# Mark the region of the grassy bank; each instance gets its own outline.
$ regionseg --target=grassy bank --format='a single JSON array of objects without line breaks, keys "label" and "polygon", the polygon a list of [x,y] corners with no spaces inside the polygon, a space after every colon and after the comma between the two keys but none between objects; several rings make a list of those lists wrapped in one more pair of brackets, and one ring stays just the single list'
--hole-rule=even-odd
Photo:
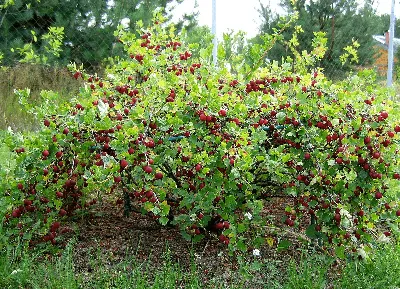
[{"label": "grassy bank", "polygon": [[40,92],[43,90],[51,90],[59,93],[64,100],[69,98],[77,93],[79,89],[80,83],[74,79],[66,68],[57,68],[45,66],[26,64],[20,64],[14,67],[1,67],[0,70],[0,129],[5,129],[10,126],[13,130],[29,130],[35,127],[34,119],[24,111],[18,101],[18,99],[14,92],[15,89],[22,89],[29,88],[31,91],[31,97],[30,101],[34,103],[40,100]]},{"label": "grassy bank", "polygon": [[[353,261],[341,266],[333,267],[332,259],[322,256],[310,255],[297,262],[288,260],[285,272],[276,268],[272,261],[261,263],[258,270],[254,270],[254,266],[250,264],[243,264],[236,273],[231,271],[230,282],[226,282],[226,276],[216,276],[206,280],[203,273],[193,264],[186,268],[172,261],[168,253],[164,257],[163,266],[156,268],[152,267],[151,257],[145,262],[138,261],[134,255],[117,264],[112,265],[104,261],[106,257],[100,254],[94,254],[90,262],[91,272],[76,272],[74,262],[74,247],[70,244],[61,256],[48,261],[38,261],[34,254],[20,254],[14,251],[2,251],[0,257],[0,288],[133,288],[194,288],[291,288],[295,289],[308,288],[358,288],[362,289],[375,288],[383,289],[396,288],[400,286],[400,246],[388,246],[378,250],[376,254],[371,260],[363,261]],[[334,269],[336,274],[331,274]]]}]

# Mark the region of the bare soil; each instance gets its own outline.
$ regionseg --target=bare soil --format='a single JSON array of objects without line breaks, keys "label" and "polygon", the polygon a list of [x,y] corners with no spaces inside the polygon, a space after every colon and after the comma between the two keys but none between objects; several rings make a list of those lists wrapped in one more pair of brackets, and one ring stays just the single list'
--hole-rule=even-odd
[{"label": "bare soil", "polygon": [[[74,250],[74,262],[76,271],[86,276],[96,271],[91,262],[96,255],[102,256],[103,265],[112,267],[127,258],[134,256],[138,262],[150,261],[155,268],[164,266],[165,258],[167,251],[172,261],[178,263],[185,270],[190,270],[191,264],[195,264],[204,283],[214,279],[220,279],[227,284],[232,283],[238,274],[239,265],[236,258],[228,255],[227,246],[218,241],[218,236],[211,234],[198,243],[193,244],[182,237],[178,228],[174,227],[163,226],[149,216],[133,212],[127,218],[123,214],[123,205],[118,206],[113,203],[107,202],[93,206],[89,213],[70,221],[66,226],[72,230],[66,240],[74,235],[77,241]],[[273,265],[275,271],[270,273],[282,279],[290,260],[299,260],[307,249],[304,231],[306,224],[295,230],[287,228],[281,221],[287,201],[283,199],[274,199],[265,210],[271,215],[275,215],[274,222],[279,229],[267,237],[270,242],[261,248],[259,257],[253,256],[251,248],[244,255],[247,261],[256,260]],[[292,244],[287,250],[278,250],[278,243],[284,239],[289,240]],[[261,272],[254,275],[262,284],[262,280],[270,277]],[[251,282],[247,288],[261,288],[259,283]]]}]

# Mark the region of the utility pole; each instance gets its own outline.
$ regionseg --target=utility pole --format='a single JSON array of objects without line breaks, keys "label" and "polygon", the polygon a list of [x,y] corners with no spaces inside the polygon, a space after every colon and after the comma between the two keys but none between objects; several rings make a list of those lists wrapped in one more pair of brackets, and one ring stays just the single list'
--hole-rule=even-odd
[{"label": "utility pole", "polygon": [[217,50],[218,42],[217,40],[216,25],[217,14],[216,9],[216,0],[212,0],[212,34],[214,35],[213,44],[213,64],[216,65],[217,63]]},{"label": "utility pole", "polygon": [[394,53],[394,42],[393,44],[395,29],[395,12],[394,14],[395,6],[395,0],[392,0],[391,9],[390,22],[389,37],[388,58],[388,63],[387,82],[387,86],[390,87],[392,86],[393,77],[393,73]]}]

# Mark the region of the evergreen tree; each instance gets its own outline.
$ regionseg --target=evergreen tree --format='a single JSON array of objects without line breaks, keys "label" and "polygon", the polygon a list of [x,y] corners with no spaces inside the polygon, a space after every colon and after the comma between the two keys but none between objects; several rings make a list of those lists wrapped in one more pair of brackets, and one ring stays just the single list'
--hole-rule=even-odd
[{"label": "evergreen tree", "polygon": [[[50,27],[64,27],[64,45],[59,61],[62,66],[71,61],[84,64],[86,68],[98,65],[107,57],[119,52],[115,48],[115,40],[113,33],[122,20],[128,20],[129,28],[135,29],[135,24],[139,19],[146,25],[150,24],[154,10],[160,8],[164,9],[166,17],[171,17],[171,11],[167,9],[172,5],[181,4],[185,0],[120,0],[116,1],[98,0],[71,0],[67,1],[59,0],[15,0],[13,4],[0,6],[0,50],[4,55],[3,64],[10,65],[18,61],[18,55],[12,52],[11,48],[23,47],[27,43],[31,43],[39,53],[43,51],[45,42],[40,36],[45,35]],[[185,24],[192,26],[196,24],[195,15],[187,15],[177,26],[181,29]]]},{"label": "evergreen tree", "polygon": [[[300,50],[310,50],[314,33],[320,31],[325,32],[328,39],[327,46],[327,51],[324,58],[319,65],[324,68],[326,73],[334,77],[340,77],[350,67],[343,67],[340,61],[340,55],[342,55],[346,46],[351,45],[354,39],[361,45],[358,49],[359,64],[364,65],[370,64],[373,58],[375,52],[373,48],[374,42],[372,35],[379,34],[382,27],[382,21],[381,17],[377,15],[370,0],[365,1],[363,6],[359,7],[356,0],[299,0],[293,3],[291,0],[282,0],[281,5],[288,14],[294,13],[296,10],[299,14],[299,18],[296,25],[301,25],[304,32],[298,36]],[[273,28],[276,27],[279,15],[272,15],[269,6],[261,5],[259,12],[263,22],[260,28],[260,33],[271,33]],[[280,61],[282,57],[291,56],[291,53],[284,41],[277,45],[268,53],[267,57],[271,59]],[[287,41],[292,34],[293,30],[289,30],[283,34]],[[262,38],[257,37],[251,41],[258,44]]]}]

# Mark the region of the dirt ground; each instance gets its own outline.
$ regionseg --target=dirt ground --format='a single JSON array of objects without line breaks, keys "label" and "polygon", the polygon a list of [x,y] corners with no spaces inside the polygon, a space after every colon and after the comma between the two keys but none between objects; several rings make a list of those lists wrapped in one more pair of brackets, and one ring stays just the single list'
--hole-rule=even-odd
[{"label": "dirt ground", "polygon": [[[174,262],[179,263],[182,268],[189,270],[191,264],[195,263],[198,271],[203,273],[201,276],[205,282],[213,278],[223,278],[225,283],[230,283],[238,272],[239,265],[234,257],[228,255],[227,246],[221,243],[216,235],[211,234],[198,243],[193,244],[182,237],[178,228],[174,227],[163,226],[150,217],[134,212],[128,217],[123,216],[123,205],[118,206],[113,203],[96,204],[88,214],[70,221],[65,225],[71,229],[70,237],[74,236],[77,240],[74,250],[74,259],[76,271],[85,275],[90,275],[93,270],[90,259],[98,253],[105,258],[101,261],[107,266],[112,266],[133,255],[139,263],[151,259],[152,265],[162,267],[164,263],[166,251]],[[263,246],[260,251],[260,257],[254,257],[251,250],[243,255],[250,261],[257,259],[263,262],[268,262],[275,265],[276,272],[284,272],[289,260],[299,260],[307,248],[304,241],[304,226],[294,231],[283,224],[279,224],[287,203],[279,199],[275,199],[266,210],[269,214],[276,215],[275,221],[281,230],[268,236],[270,243]],[[289,240],[292,244],[287,250],[277,251],[277,244],[284,239]],[[260,288],[254,284],[248,288]],[[258,276],[262,278],[267,276]]]}]

